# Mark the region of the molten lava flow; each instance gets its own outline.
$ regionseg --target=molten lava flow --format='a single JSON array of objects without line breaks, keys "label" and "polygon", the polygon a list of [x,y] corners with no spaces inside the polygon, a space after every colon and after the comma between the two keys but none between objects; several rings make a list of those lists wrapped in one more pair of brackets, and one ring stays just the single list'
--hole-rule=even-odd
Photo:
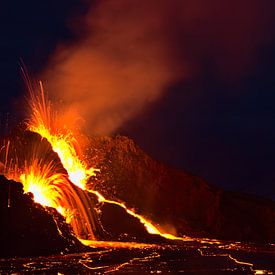
[{"label": "molten lava flow", "polygon": [[[188,238],[180,238],[168,233],[163,232],[142,216],[127,208],[125,204],[104,198],[98,191],[92,190],[87,190],[86,184],[91,177],[95,175],[96,169],[88,167],[81,155],[77,141],[72,131],[63,126],[61,128],[57,123],[57,118],[52,110],[51,102],[46,98],[41,81],[39,91],[37,94],[25,74],[26,82],[30,92],[30,99],[29,103],[31,111],[30,119],[28,121],[27,126],[30,131],[38,134],[42,139],[39,144],[45,139],[51,146],[54,152],[56,152],[61,162],[62,169],[57,169],[55,162],[50,157],[48,158],[49,153],[43,149],[29,148],[18,155],[17,148],[24,148],[24,145],[14,145],[15,152],[9,156],[8,152],[2,159],[5,159],[5,167],[9,167],[5,174],[11,179],[19,180],[23,183],[24,191],[33,193],[34,200],[44,206],[54,207],[58,211],[65,217],[67,222],[71,224],[76,236],[80,239],[95,239],[94,231],[96,227],[95,220],[93,216],[94,206],[86,193],[78,189],[85,190],[95,195],[99,202],[114,204],[120,206],[130,215],[138,219],[150,234],[157,234],[167,239],[178,240],[188,240]],[[9,151],[10,143],[5,147]],[[7,165],[8,160],[14,165]]]},{"label": "molten lava flow", "polygon": [[89,197],[85,195],[83,191],[75,186],[68,178],[67,172],[63,167],[58,157],[53,151],[49,143],[39,135],[31,132],[25,131],[20,136],[5,143],[0,154],[0,161],[5,164],[3,174],[9,179],[22,182],[25,193],[32,192],[34,200],[44,206],[52,207],[65,217],[67,222],[70,223],[74,232],[78,237],[95,239],[94,233],[96,226],[94,219],[95,213],[91,207],[92,203]]},{"label": "molten lava flow", "polygon": [[134,210],[128,209],[124,203],[122,203],[115,201],[106,199],[97,191],[91,190],[87,190],[90,192],[96,195],[98,199],[99,202],[114,204],[119,206],[123,208],[127,213],[136,218],[143,224],[146,229],[148,233],[158,235],[163,237],[167,239],[176,240],[187,240],[190,238],[186,237],[184,238],[178,237],[168,233],[163,233],[155,226],[151,222],[146,219],[141,215],[137,214]]},{"label": "molten lava flow", "polygon": [[[80,160],[78,151],[76,149],[76,140],[74,137],[72,132],[64,128],[60,129],[56,126],[55,117],[51,109],[51,103],[45,96],[42,84],[40,83],[40,92],[38,95],[34,93],[32,89],[30,89],[30,95],[31,99],[30,103],[31,111],[31,118],[28,123],[28,128],[32,131],[38,133],[49,141],[53,149],[58,155],[64,167],[67,171],[69,175],[69,179],[76,185],[86,191],[86,183],[89,178],[95,174],[96,169],[87,167],[89,166],[82,160]],[[159,235],[167,239],[178,240],[184,240],[187,238],[181,238],[168,233],[163,233],[155,226],[141,215],[135,213],[135,211],[127,208],[125,204],[115,201],[106,199],[97,191],[91,190],[87,190],[97,196],[99,202],[114,204],[123,208],[129,214],[137,218],[145,227],[148,233]]]}]

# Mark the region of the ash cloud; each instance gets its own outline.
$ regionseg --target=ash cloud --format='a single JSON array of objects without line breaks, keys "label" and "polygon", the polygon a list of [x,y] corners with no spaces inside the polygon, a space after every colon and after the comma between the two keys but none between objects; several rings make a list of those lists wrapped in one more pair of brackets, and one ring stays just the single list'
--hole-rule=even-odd
[{"label": "ash cloud", "polygon": [[216,67],[219,77],[228,81],[233,81],[243,75],[249,67],[253,65],[259,50],[270,38],[269,24],[272,17],[272,1],[263,3],[259,1],[207,1],[201,0],[147,1],[107,0],[98,2],[92,6],[84,18],[76,20],[77,24],[73,29],[79,33],[80,39],[70,44],[60,45],[52,57],[41,77],[52,98],[63,108],[62,113],[67,123],[74,123],[79,116],[85,120],[86,127],[94,134],[109,134],[115,132],[121,125],[137,115],[157,100],[166,92],[168,87],[181,80],[194,77],[200,73],[205,63],[210,62]]}]

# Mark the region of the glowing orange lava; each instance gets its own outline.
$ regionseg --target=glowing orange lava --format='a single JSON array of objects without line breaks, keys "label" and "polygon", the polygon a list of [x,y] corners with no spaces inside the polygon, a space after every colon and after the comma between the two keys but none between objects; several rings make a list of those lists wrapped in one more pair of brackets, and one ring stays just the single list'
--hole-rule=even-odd
[{"label": "glowing orange lava", "polygon": [[[167,239],[178,240],[188,240],[188,238],[181,238],[165,232],[160,229],[141,215],[137,214],[133,209],[128,209],[124,203],[111,200],[104,198],[98,191],[92,190],[87,190],[86,185],[87,181],[94,175],[97,169],[88,166],[83,159],[76,139],[72,131],[63,126],[59,127],[57,123],[56,114],[52,111],[52,107],[51,103],[44,93],[43,87],[41,82],[37,93],[34,89],[25,74],[25,79],[28,86],[30,95],[29,102],[31,114],[27,124],[28,130],[38,134],[50,143],[54,152],[56,152],[66,172],[56,169],[54,162],[46,158],[47,152],[43,152],[43,154],[37,154],[36,150],[29,149],[31,153],[20,157],[26,160],[23,165],[16,161],[6,153],[5,160],[6,164],[5,167],[9,167],[5,174],[10,178],[21,181],[24,187],[24,191],[33,193],[35,201],[44,206],[48,206],[53,207],[66,218],[66,221],[71,224],[76,235],[80,240],[87,239],[94,240],[95,236],[93,231],[96,226],[92,213],[93,206],[87,197],[80,197],[79,192],[73,187],[72,183],[79,188],[94,194],[100,203],[108,203],[117,205],[125,210],[129,215],[133,216],[139,220],[150,234],[157,234]],[[7,164],[7,160],[15,165]]]},{"label": "glowing orange lava", "polygon": [[47,164],[43,164],[38,161],[40,160],[35,159],[30,166],[26,166],[23,173],[21,174],[19,179],[23,184],[25,193],[30,192],[34,195],[34,200],[42,205],[55,208],[62,214],[64,215],[64,210],[60,203],[62,193],[59,192],[62,190],[61,186],[65,181],[64,175],[56,173],[52,174],[52,169],[53,161]]},{"label": "glowing orange lava", "polygon": [[52,146],[53,150],[57,153],[64,167],[67,171],[70,179],[74,184],[82,189],[85,189],[85,185],[88,179],[92,176],[94,176],[97,169],[92,168],[88,168],[84,161],[80,160],[79,155],[76,149],[77,142],[72,132],[64,127],[65,128],[59,129],[55,124],[55,115],[51,109],[51,103],[45,96],[44,90],[41,81],[40,83],[40,93],[34,93],[31,88],[30,93],[30,97],[31,117],[28,122],[28,126],[29,130],[37,133],[48,140]]},{"label": "glowing orange lava", "polygon": [[181,238],[168,233],[162,232],[151,222],[144,218],[143,216],[136,213],[135,212],[135,211],[128,208],[126,206],[124,203],[122,203],[115,201],[106,199],[97,191],[91,190],[87,190],[90,192],[96,195],[99,201],[100,202],[113,204],[117,205],[121,207],[130,215],[136,218],[143,224],[146,229],[148,233],[152,234],[159,235],[167,239],[176,240],[188,240],[189,238],[187,237]]}]

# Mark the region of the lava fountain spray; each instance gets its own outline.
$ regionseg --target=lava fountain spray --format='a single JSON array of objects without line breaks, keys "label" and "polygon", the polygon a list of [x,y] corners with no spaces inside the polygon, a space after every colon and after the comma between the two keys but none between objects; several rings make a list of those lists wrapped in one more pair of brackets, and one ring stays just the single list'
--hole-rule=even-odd
[{"label": "lava fountain spray", "polygon": [[[113,204],[123,208],[128,214],[138,219],[144,226],[148,233],[161,235],[163,237],[169,239],[181,239],[169,233],[163,233],[153,224],[142,216],[136,213],[134,209],[128,209],[126,205],[123,203],[107,199],[104,197],[97,191],[91,189],[87,189],[86,184],[90,177],[95,175],[95,172],[99,170],[94,168],[89,168],[85,161],[80,159],[79,152],[75,147],[77,143],[72,131],[65,128],[61,129],[51,125],[56,125],[51,107],[51,103],[45,95],[41,81],[40,84],[40,94],[31,93],[31,118],[29,121],[28,126],[31,131],[39,133],[43,137],[47,139],[51,144],[54,150],[59,156],[64,167],[68,172],[70,180],[76,185],[82,189],[87,191],[97,196],[99,202]],[[33,91],[33,88],[28,90]]]},{"label": "lava fountain spray", "polygon": [[59,123],[57,114],[53,112],[52,105],[50,101],[45,93],[41,82],[39,82],[39,87],[35,90],[26,74],[23,72],[24,77],[29,91],[29,97],[28,101],[30,109],[30,116],[27,122],[27,131],[23,130],[23,136],[31,136],[9,140],[2,148],[1,159],[4,164],[4,173],[8,178],[22,182],[25,192],[33,192],[34,200],[44,206],[52,207],[65,217],[67,222],[70,223],[76,236],[81,240],[86,240],[85,244],[87,244],[87,240],[95,240],[97,231],[100,226],[100,222],[97,217],[95,209],[96,202],[92,201],[92,197],[89,193],[93,194],[97,198],[97,202],[104,203],[114,204],[122,208],[130,215],[138,219],[144,226],[148,233],[152,234],[156,234],[168,239],[182,239],[163,231],[151,222],[141,215],[136,213],[134,209],[129,209],[124,203],[108,199],[104,197],[97,191],[87,187],[87,182],[91,186],[90,182],[92,178],[98,170],[87,165],[83,156],[82,151],[72,130]]},{"label": "lava fountain spray", "polygon": [[91,239],[96,239],[95,232],[97,232],[96,214],[92,207],[93,203],[90,197],[79,188],[72,183],[57,154],[53,151],[49,142],[36,133],[24,130],[25,131],[18,131],[16,136],[5,142],[0,153],[1,162],[4,164],[2,173],[9,179],[21,182],[25,193],[32,192],[34,201],[46,207],[51,207],[56,209],[60,214],[64,216],[67,222],[71,225],[74,232],[78,238]]},{"label": "lava fountain spray", "polygon": [[85,189],[85,184],[90,177],[95,175],[95,171],[98,170],[92,167],[88,168],[84,161],[80,160],[78,151],[79,149],[77,142],[73,135],[72,131],[64,127],[60,128],[56,125],[57,121],[54,113],[51,108],[51,103],[45,95],[43,87],[40,81],[40,93],[35,93],[32,88],[33,87],[29,84],[30,97],[30,101],[31,116],[28,122],[28,129],[39,134],[44,138],[48,140],[52,146],[53,150],[58,154],[64,167],[68,173],[70,180],[77,186],[82,189]]},{"label": "lava fountain spray", "polygon": [[79,159],[77,151],[77,143],[73,136],[72,132],[64,127],[62,128],[56,126],[56,118],[51,106],[51,102],[46,98],[41,82],[39,89],[35,90],[25,72],[23,70],[23,75],[28,88],[29,94],[28,102],[31,114],[27,122],[27,129],[17,129],[17,132],[1,146],[0,161],[3,165],[2,172],[7,178],[22,182],[25,193],[32,192],[34,200],[44,206],[52,207],[65,217],[67,222],[71,225],[74,232],[77,237],[83,239],[95,239],[95,233],[97,230],[96,214],[94,210],[92,199],[81,189],[85,189],[85,183],[88,178],[94,175],[95,171],[93,168],[87,169],[84,162]]}]

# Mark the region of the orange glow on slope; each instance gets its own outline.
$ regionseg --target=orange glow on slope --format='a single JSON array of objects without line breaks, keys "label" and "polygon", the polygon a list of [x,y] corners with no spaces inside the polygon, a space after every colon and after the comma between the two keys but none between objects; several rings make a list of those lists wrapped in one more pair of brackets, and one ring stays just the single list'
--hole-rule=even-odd
[{"label": "orange glow on slope", "polygon": [[124,203],[122,203],[115,201],[106,199],[97,191],[91,190],[87,190],[91,193],[95,194],[97,197],[99,202],[108,203],[117,205],[121,207],[130,215],[136,218],[143,224],[146,229],[148,233],[158,235],[163,237],[167,239],[174,240],[189,240],[189,238],[187,237],[181,238],[168,233],[164,233],[159,230],[154,224],[143,217],[143,216],[136,213],[135,212],[135,211],[128,208],[126,206]]}]

